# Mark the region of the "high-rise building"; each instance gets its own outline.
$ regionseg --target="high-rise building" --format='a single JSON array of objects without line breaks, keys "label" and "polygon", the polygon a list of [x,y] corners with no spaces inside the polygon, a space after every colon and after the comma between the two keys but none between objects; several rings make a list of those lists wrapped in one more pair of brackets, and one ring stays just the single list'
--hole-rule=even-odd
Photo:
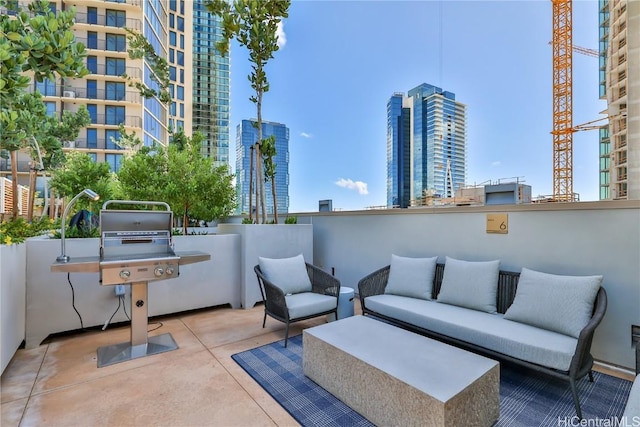
[{"label": "high-rise building", "polygon": [[[238,205],[237,213],[249,213],[249,201],[250,179],[253,179],[253,188],[255,193],[256,176],[250,173],[252,148],[258,139],[258,129],[256,125],[256,120],[244,120],[237,126],[236,145],[236,188]],[[289,130],[284,124],[273,122],[263,121],[262,126],[263,138],[275,136],[276,155],[274,159],[276,166],[275,182],[277,205],[277,213],[288,214],[289,206]],[[265,187],[266,210],[269,215],[274,213],[271,182],[266,182]],[[252,208],[255,209],[255,197]]]},{"label": "high-rise building", "polygon": [[169,126],[174,129],[183,128],[187,136],[197,131],[203,134],[202,153],[207,157],[212,158],[217,165],[229,164],[229,102],[230,92],[229,57],[222,57],[215,47],[216,43],[222,38],[221,23],[220,18],[209,13],[205,6],[205,0],[170,0],[168,4],[169,8],[169,54],[168,58],[173,102],[170,107]]},{"label": "high-rise building", "polygon": [[[136,135],[146,145],[168,143],[167,108],[156,98],[143,98],[137,89],[129,87],[125,74],[131,79],[143,82],[155,90],[159,87],[150,78],[151,68],[145,59],[131,59],[127,52],[128,45],[126,28],[142,33],[160,57],[166,57],[168,17],[165,2],[151,0],[109,1],[86,1],[50,0],[50,7],[55,11],[68,9],[73,4],[77,11],[73,30],[77,41],[84,44],[87,50],[86,67],[91,73],[82,79],[65,78],[32,83],[30,90],[41,92],[50,115],[60,117],[64,111],[76,112],[84,104],[90,115],[91,123],[81,131],[76,141],[65,141],[64,151],[78,150],[88,153],[95,161],[108,163],[113,171],[118,171],[125,150],[115,143],[120,139],[119,125],[123,125],[125,130]],[[25,182],[28,172],[29,159],[22,156],[17,163],[21,182]],[[11,166],[3,162],[0,169],[3,173]]]},{"label": "high-rise building", "polygon": [[640,2],[621,0],[599,0],[600,48],[600,97],[607,100],[607,111],[610,123],[600,129],[600,199],[609,200],[640,199],[640,123],[637,119],[640,115],[640,48]]},{"label": "high-rise building", "polygon": [[413,204],[420,204],[426,195],[438,197],[453,197],[456,190],[464,186],[466,179],[466,106],[455,100],[455,94],[429,84],[424,83],[408,91],[407,95],[396,93],[389,100],[387,106],[387,207],[407,207]]}]

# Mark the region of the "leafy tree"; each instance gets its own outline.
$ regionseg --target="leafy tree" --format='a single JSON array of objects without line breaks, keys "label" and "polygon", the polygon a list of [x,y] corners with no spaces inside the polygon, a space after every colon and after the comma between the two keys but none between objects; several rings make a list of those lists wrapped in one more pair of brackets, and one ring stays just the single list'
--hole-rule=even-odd
[{"label": "leafy tree", "polygon": [[169,204],[175,215],[183,218],[183,232],[186,236],[189,218],[208,221],[223,218],[232,213],[235,208],[235,192],[232,184],[233,175],[229,173],[227,166],[214,167],[212,159],[201,156],[201,149],[203,135],[199,133],[189,137],[180,129],[173,137],[173,142],[167,147],[160,146],[144,147],[130,158],[124,159],[118,173],[118,178],[122,190],[127,198],[137,200],[161,200]]},{"label": "leafy tree", "polygon": [[[42,100],[33,94],[26,93],[30,79],[24,72],[31,72],[36,81],[41,82],[46,79],[55,80],[56,76],[63,77],[82,77],[89,73],[83,62],[86,53],[83,44],[76,42],[72,28],[74,24],[75,8],[60,12],[56,15],[51,9],[47,0],[35,0],[29,4],[27,11],[14,0],[0,0],[0,6],[16,12],[14,15],[4,14],[0,16],[0,149],[9,151],[12,165],[13,192],[17,195],[17,185],[16,152],[28,144],[29,139],[35,135],[43,122],[38,103],[42,104]],[[13,217],[17,217],[17,198],[14,196]]]},{"label": "leafy tree", "polygon": [[[216,45],[217,50],[224,56],[228,53],[230,40],[234,38],[249,50],[249,55],[252,65],[252,71],[248,78],[256,94],[249,99],[256,105],[257,119],[258,140],[255,145],[256,161],[255,165],[257,186],[256,213],[262,212],[262,222],[266,223],[266,209],[264,185],[269,173],[263,173],[263,161],[267,167],[273,166],[272,158],[275,154],[275,143],[270,146],[262,136],[262,105],[264,93],[269,92],[269,85],[265,71],[265,67],[268,61],[278,49],[277,27],[283,18],[287,18],[290,0],[236,0],[231,3],[227,0],[212,0],[207,5],[208,10],[213,14],[222,17],[222,39]],[[277,209],[275,191],[275,185],[273,185],[274,197],[274,218],[277,223]],[[251,204],[252,196],[250,193],[250,207],[249,212],[250,218],[253,210]],[[270,179],[274,180],[275,170],[272,167]]]},{"label": "leafy tree", "polygon": [[[50,182],[51,187],[57,191],[57,193],[64,197],[72,197],[84,190],[84,189],[89,188],[99,194],[102,201],[112,199],[113,194],[117,191],[116,184],[110,171],[110,167],[108,163],[96,162],[86,153],[75,151],[66,154],[66,161],[63,166],[54,171],[53,176]],[[101,202],[96,203],[91,201],[87,198],[79,198],[76,204],[80,208],[87,208],[94,213],[99,213]]]}]

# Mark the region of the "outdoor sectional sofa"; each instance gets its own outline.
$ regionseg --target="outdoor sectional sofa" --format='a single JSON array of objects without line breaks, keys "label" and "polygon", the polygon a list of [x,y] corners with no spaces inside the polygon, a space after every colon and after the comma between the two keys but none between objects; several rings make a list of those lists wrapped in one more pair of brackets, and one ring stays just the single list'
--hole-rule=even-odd
[{"label": "outdoor sectional sofa", "polygon": [[391,264],[376,271],[361,279],[358,284],[359,295],[364,315],[373,315],[397,325],[436,339],[499,359],[528,367],[569,381],[577,415],[583,418],[575,382],[586,375],[593,381],[592,371],[593,361],[590,350],[594,332],[605,314],[607,303],[606,291],[601,286],[602,276],[562,276],[543,273],[523,268],[522,273],[499,270],[499,261],[479,262],[462,261],[447,257],[445,264],[437,263],[437,258],[409,258],[392,255]]}]

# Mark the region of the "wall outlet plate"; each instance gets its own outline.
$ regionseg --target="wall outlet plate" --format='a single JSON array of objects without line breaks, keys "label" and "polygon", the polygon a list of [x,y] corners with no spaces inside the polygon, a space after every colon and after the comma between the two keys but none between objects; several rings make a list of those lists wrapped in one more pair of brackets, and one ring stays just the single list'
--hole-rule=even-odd
[{"label": "wall outlet plate", "polygon": [[632,344],[639,345],[640,341],[640,326],[636,325],[631,325],[631,336]]},{"label": "wall outlet plate", "polygon": [[118,296],[124,296],[125,294],[125,285],[115,285],[115,295]]}]

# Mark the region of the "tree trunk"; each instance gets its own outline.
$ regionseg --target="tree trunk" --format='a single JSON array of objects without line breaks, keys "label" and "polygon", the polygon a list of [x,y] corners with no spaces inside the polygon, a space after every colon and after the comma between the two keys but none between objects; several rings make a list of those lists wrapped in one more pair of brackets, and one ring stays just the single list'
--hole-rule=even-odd
[{"label": "tree trunk", "polygon": [[258,166],[256,170],[257,172],[257,184],[260,190],[259,192],[262,216],[262,223],[267,223],[266,206],[265,187],[262,162],[261,144],[263,139],[262,124],[262,116],[261,111],[263,91],[259,90],[257,92],[257,113],[258,135],[258,143],[257,158]]},{"label": "tree trunk", "polygon": [[11,165],[12,187],[13,198],[12,205],[12,219],[17,219],[18,215],[18,200],[19,202],[18,186],[17,179],[18,181],[17,160],[17,150],[11,150],[10,153]]},{"label": "tree trunk", "polygon": [[188,217],[187,210],[185,210],[185,212],[183,216],[183,235],[186,236],[188,235]]},{"label": "tree trunk", "polygon": [[277,202],[276,194],[275,175],[271,178],[272,190],[273,204],[274,224],[278,224]]},{"label": "tree trunk", "polygon": [[35,168],[30,167],[29,172],[29,195],[28,200],[27,217],[27,221],[30,222],[32,221],[33,215],[35,196],[35,192],[37,172]]},{"label": "tree trunk", "polygon": [[250,171],[249,169],[250,174],[249,181],[249,218],[252,224],[253,222],[253,180],[254,170],[253,172],[254,166],[254,147],[252,144],[249,151],[250,155]]}]

